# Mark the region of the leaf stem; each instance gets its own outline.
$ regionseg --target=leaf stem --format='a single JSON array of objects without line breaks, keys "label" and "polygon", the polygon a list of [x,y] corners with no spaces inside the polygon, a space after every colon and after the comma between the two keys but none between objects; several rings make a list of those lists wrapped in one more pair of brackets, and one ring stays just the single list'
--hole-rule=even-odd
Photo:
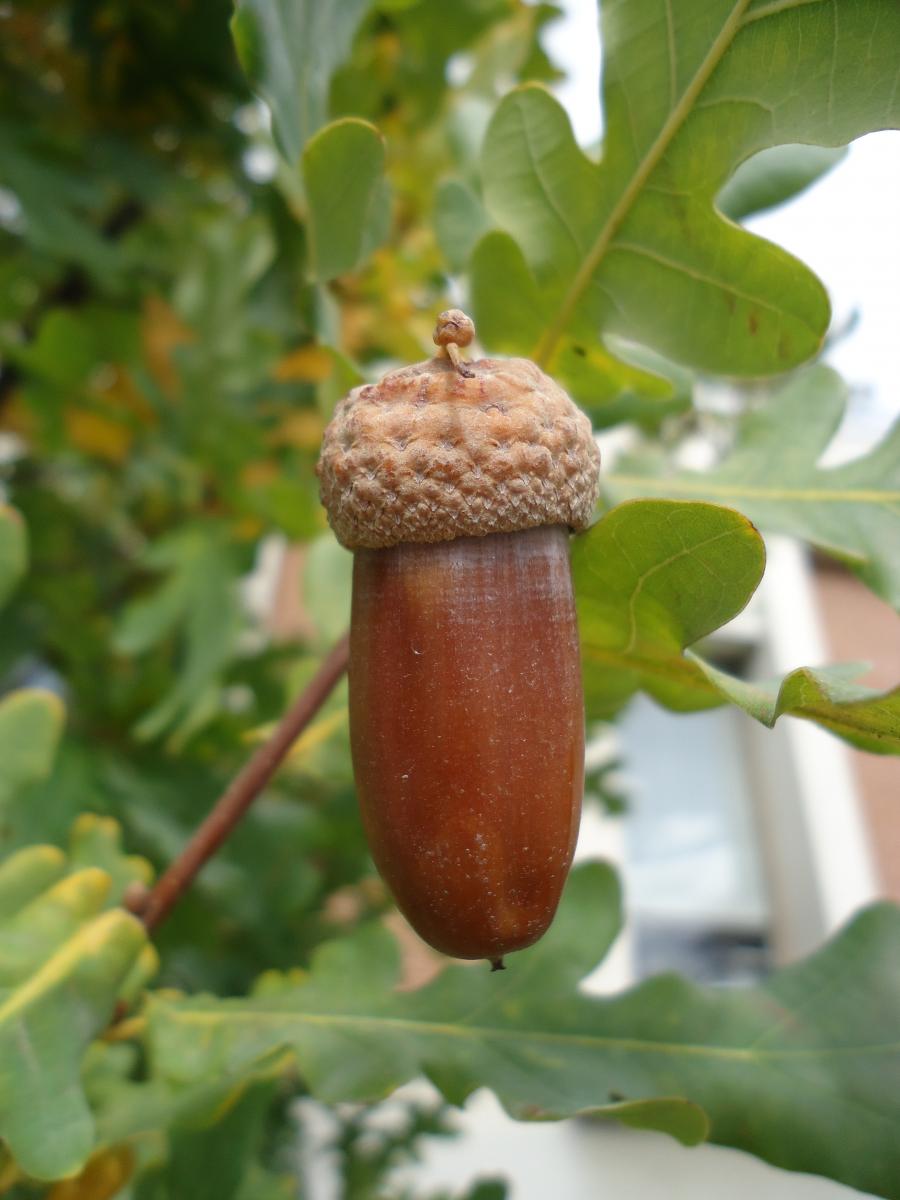
[{"label": "leaf stem", "polygon": [[142,903],[137,901],[131,906],[150,932],[158,927],[191,884],[204,865],[227,838],[282,763],[294,742],[315,716],[347,669],[349,654],[349,641],[346,633],[334,646],[310,682],[285,714],[269,740],[261,746],[227,787],[178,857],[170,864]]}]

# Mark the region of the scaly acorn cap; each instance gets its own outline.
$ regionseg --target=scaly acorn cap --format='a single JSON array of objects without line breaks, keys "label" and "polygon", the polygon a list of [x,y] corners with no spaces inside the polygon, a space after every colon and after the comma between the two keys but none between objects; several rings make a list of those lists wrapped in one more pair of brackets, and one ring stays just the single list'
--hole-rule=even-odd
[{"label": "scaly acorn cap", "polygon": [[379,383],[356,388],[339,403],[325,432],[318,468],[321,498],[337,538],[347,549],[384,548],[405,542],[427,543],[560,524],[579,530],[589,525],[599,491],[599,454],[589,421],[565,392],[532,362],[522,359],[462,361],[458,351],[475,337],[471,320],[457,309],[440,314],[433,339],[441,349],[434,359],[389,373]]}]

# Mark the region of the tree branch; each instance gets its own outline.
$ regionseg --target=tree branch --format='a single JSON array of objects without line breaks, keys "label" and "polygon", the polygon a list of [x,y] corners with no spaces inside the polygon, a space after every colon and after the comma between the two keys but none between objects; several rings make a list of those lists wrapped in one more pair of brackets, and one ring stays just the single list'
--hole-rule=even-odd
[{"label": "tree branch", "polygon": [[226,789],[176,860],[169,866],[147,895],[134,898],[126,905],[140,917],[149,931],[155,929],[166,917],[208,860],[225,840],[282,763],[296,739],[313,719],[348,667],[349,637],[345,634],[330,652],[309,684],[285,714],[269,740],[261,746]]}]

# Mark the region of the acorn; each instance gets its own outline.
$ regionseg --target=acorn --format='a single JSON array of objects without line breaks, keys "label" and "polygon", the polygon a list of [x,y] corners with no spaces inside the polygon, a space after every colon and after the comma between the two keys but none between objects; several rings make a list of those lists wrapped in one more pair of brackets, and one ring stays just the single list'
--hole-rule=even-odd
[{"label": "acorn", "polygon": [[463,361],[460,351],[475,335],[471,320],[457,309],[441,313],[435,332],[436,358],[388,374],[378,383],[357,388],[339,403],[325,433],[318,470],[323,503],[338,541],[354,552],[349,677],[351,751],[362,817],[374,862],[407,919],[424,940],[447,956],[488,959],[497,970],[507,953],[532,945],[545,932],[554,916],[573,855],[580,817],[584,763],[584,714],[577,624],[568,555],[568,534],[590,524],[599,489],[599,455],[588,420],[562,389],[528,359]]}]

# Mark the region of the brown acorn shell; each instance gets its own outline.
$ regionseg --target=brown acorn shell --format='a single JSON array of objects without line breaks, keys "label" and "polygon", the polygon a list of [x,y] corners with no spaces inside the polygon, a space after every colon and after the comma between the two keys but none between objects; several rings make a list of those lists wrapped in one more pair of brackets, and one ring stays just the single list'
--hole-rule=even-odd
[{"label": "brown acorn shell", "polygon": [[351,747],[360,808],[373,858],[401,910],[423,939],[443,953],[463,958],[497,960],[538,940],[553,919],[573,856],[581,809],[584,760],[584,717],[577,624],[565,528],[553,526],[477,538],[358,551],[354,556],[349,695]]},{"label": "brown acorn shell", "polygon": [[429,543],[557,524],[580,530],[590,524],[599,489],[599,455],[588,420],[566,393],[534,364],[525,359],[483,359],[465,364],[467,375],[462,375],[447,358],[440,357],[390,373],[377,384],[358,387],[340,402],[325,433],[318,470],[322,500],[338,540],[349,549],[378,549],[405,543]]}]

